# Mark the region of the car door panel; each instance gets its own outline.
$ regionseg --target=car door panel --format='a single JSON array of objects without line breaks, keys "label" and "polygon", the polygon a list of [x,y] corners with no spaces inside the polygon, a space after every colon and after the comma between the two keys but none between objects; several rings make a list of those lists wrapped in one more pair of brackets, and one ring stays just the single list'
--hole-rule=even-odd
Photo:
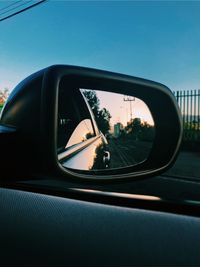
[{"label": "car door panel", "polygon": [[0,230],[1,242],[1,261],[5,260],[6,266],[10,266],[14,264],[17,266],[183,266],[200,266],[199,254],[200,232],[200,219],[195,217],[172,214],[168,213],[141,209],[120,207],[77,200],[34,193],[11,189],[1,188],[0,193],[1,198],[0,205],[1,214],[0,216],[1,226]]}]

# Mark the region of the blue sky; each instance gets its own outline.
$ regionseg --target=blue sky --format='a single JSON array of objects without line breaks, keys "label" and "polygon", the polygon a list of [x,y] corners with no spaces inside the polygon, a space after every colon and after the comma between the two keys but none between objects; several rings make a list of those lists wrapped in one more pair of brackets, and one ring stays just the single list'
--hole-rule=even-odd
[{"label": "blue sky", "polygon": [[[180,1],[176,2],[152,1],[140,2],[128,1],[49,1],[47,3],[0,23],[0,88],[9,87],[10,90],[21,80],[33,72],[53,64],[68,64],[98,68],[128,74],[153,80],[163,83],[173,90],[186,89],[200,89],[200,2],[186,2]],[[7,5],[10,1],[0,1],[0,9]]]}]

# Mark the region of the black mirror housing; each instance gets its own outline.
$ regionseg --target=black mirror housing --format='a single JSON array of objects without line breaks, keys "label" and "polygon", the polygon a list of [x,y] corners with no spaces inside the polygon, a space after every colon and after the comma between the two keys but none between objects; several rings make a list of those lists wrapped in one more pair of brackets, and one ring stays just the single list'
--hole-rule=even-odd
[{"label": "black mirror housing", "polygon": [[[144,178],[162,173],[172,165],[176,158],[182,138],[182,122],[179,108],[175,98],[171,91],[164,85],[151,81],[126,75],[99,70],[74,66],[60,65],[54,65],[33,74],[20,83],[14,90],[10,96],[2,112],[0,123],[4,128],[4,136],[5,134],[5,127],[12,127],[17,132],[14,135],[17,140],[16,147],[12,148],[15,152],[15,161],[11,159],[14,172],[35,173],[39,173],[72,179],[84,179],[97,182],[119,180]],[[83,88],[100,90],[124,94],[137,97],[144,101],[150,110],[154,120],[156,129],[156,135],[152,150],[147,160],[137,165],[119,169],[94,172],[78,172],[66,169],[59,162],[57,156],[57,125],[59,89],[61,84],[64,84],[69,93],[78,88]],[[8,144],[5,149],[11,149]]]}]

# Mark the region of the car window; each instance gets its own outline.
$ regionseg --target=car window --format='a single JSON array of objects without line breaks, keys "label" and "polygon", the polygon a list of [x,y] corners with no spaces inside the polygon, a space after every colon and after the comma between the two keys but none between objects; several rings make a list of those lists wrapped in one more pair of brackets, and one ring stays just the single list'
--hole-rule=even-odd
[{"label": "car window", "polygon": [[[184,129],[183,138],[179,155],[173,167],[162,175],[171,179],[183,179],[189,182],[199,182],[200,176],[200,90],[200,50],[199,46],[200,40],[200,2],[196,1],[46,1],[40,5],[14,16],[22,8],[15,3],[11,9],[7,6],[15,1],[0,1],[0,56],[1,60],[0,71],[0,111],[8,95],[21,80],[32,73],[53,64],[65,64],[82,66],[112,71],[157,81],[168,86],[176,98],[181,111]],[[71,100],[64,106],[59,105],[58,132],[58,150],[62,150],[93,137],[97,131],[91,119],[91,115],[80,116],[81,105],[76,106]],[[66,99],[74,98],[67,94]],[[26,7],[31,4],[26,1]],[[69,89],[65,88],[65,93]]]}]

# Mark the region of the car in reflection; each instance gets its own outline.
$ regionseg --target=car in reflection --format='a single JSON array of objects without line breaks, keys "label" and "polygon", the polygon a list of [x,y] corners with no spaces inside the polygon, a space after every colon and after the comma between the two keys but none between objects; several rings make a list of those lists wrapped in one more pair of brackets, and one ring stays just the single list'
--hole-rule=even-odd
[{"label": "car in reflection", "polygon": [[[59,97],[58,126],[58,134],[57,147],[58,159],[61,164],[65,167],[70,169],[85,170],[104,169],[109,168],[110,164],[110,153],[108,150],[108,142],[105,136],[99,129],[95,120],[91,109],[85,97],[79,90],[74,90],[75,97],[70,97],[66,91],[61,89]],[[73,99],[76,99],[76,102],[73,102]],[[67,101],[63,101],[64,98]]]}]

